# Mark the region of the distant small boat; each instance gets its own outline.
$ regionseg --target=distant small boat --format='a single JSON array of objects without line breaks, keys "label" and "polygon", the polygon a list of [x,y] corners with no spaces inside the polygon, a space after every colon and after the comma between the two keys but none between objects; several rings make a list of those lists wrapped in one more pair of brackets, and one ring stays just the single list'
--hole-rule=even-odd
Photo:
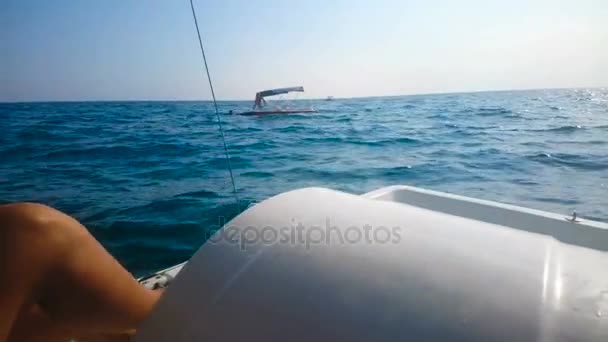
[{"label": "distant small boat", "polygon": [[297,108],[274,106],[268,104],[265,98],[278,95],[287,94],[293,92],[304,92],[304,89],[301,85],[296,87],[289,87],[266,90],[256,93],[254,104],[252,110],[250,111],[239,113],[241,115],[256,116],[260,115],[281,114],[308,113],[317,112],[312,107],[304,108]]},{"label": "distant small boat", "polygon": [[333,101],[334,99],[334,97],[332,96],[327,96],[326,101]]}]

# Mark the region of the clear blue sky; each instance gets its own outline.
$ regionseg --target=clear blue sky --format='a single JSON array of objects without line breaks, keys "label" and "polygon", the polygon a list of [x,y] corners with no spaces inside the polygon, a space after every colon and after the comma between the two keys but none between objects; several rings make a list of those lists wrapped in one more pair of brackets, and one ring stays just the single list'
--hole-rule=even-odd
[{"label": "clear blue sky", "polygon": [[[309,97],[342,97],[527,88],[608,86],[608,0],[455,0],[291,1],[197,0],[196,5],[217,95],[221,99],[251,99],[256,91],[279,86],[304,85]],[[209,99],[209,91],[202,73],[202,66],[188,0],[3,0],[0,4],[0,60],[0,101],[59,100],[190,99]]]}]

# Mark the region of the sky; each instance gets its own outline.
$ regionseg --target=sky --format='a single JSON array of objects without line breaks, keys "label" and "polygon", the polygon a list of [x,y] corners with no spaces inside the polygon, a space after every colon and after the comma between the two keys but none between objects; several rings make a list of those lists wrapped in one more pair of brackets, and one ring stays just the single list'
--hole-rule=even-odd
[{"label": "sky", "polygon": [[[217,98],[224,100],[250,100],[258,90],[276,87],[304,85],[308,97],[349,97],[494,90],[608,86],[608,1],[604,0],[370,0],[300,1],[194,0]],[[0,5],[0,101],[157,100],[204,100],[210,98],[188,0],[69,0],[1,0]]]}]

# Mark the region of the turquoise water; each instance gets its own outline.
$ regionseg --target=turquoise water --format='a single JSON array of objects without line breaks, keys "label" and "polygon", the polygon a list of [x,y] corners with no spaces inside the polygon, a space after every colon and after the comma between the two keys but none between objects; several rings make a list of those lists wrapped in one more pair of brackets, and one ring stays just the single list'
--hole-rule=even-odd
[{"label": "turquoise water", "polygon": [[[393,184],[406,184],[568,214],[575,210],[584,217],[608,222],[608,89],[578,89],[475,93],[352,99],[311,102],[320,111],[314,114],[258,117],[222,116],[239,194],[244,202],[253,202],[290,189],[308,186],[323,186],[358,193]],[[0,201],[5,202],[25,200],[47,203],[69,213],[81,220],[128,269],[140,275],[185,260],[204,242],[205,232],[236,213],[221,142],[210,102],[76,102],[71,103],[40,103],[0,104]],[[250,102],[221,102],[222,112],[249,110]]]}]

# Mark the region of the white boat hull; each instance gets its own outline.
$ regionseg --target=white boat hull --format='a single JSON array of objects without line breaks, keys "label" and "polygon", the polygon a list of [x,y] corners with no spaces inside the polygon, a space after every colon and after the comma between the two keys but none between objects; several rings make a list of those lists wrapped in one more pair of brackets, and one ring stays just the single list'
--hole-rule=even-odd
[{"label": "white boat hull", "polygon": [[262,233],[266,227],[303,227],[307,234],[314,227],[328,227],[345,236],[356,227],[371,226],[370,231],[399,228],[399,239],[366,241],[352,241],[297,239],[267,243],[261,240],[207,242],[194,256],[171,285],[149,320],[145,322],[136,339],[140,341],[240,340],[360,340],[541,341],[608,341],[608,225],[586,220],[571,222],[566,216],[413,188],[400,186],[386,188],[358,196],[317,188],[304,189],[278,195],[249,209],[227,224],[223,231],[231,230],[241,237],[253,232]]}]

